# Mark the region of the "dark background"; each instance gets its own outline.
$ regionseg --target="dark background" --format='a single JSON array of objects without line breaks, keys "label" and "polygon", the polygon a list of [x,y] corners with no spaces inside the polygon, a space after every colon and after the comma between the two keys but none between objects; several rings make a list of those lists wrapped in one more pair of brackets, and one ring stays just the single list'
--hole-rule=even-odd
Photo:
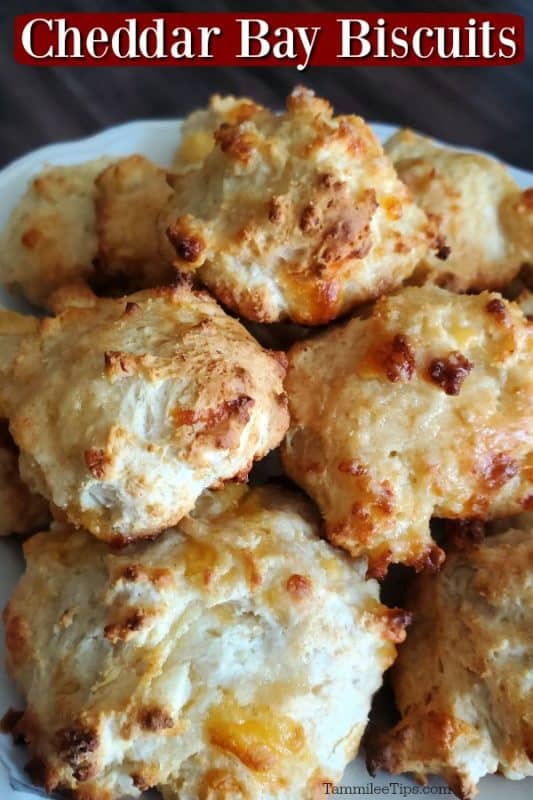
[{"label": "dark background", "polygon": [[[128,0],[109,2],[58,0],[51,2],[0,0],[0,165],[40,145],[90,134],[108,126],[139,118],[178,117],[203,104],[212,92],[245,94],[274,107],[281,107],[286,93],[300,81],[330,98],[338,112],[356,112],[371,120],[407,125],[454,143],[485,149],[516,165],[533,169],[533,2],[529,0],[506,2],[384,2],[313,2],[306,0],[287,2],[167,2],[160,0]],[[397,67],[309,68],[302,73],[293,68],[196,68],[176,67],[60,68],[19,66],[13,59],[13,18],[16,13],[52,11],[293,11],[334,11],[347,12],[428,11],[502,11],[520,13],[526,18],[526,59],[523,64],[504,67],[474,68],[403,68]]]}]

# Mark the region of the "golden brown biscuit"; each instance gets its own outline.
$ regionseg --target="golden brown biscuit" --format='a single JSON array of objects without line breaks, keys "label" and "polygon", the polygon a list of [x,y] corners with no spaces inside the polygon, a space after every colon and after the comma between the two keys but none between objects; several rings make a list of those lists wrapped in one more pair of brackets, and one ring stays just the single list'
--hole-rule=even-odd
[{"label": "golden brown biscuit", "polygon": [[488,292],[477,296],[456,295],[433,286],[405,289],[395,296],[380,299],[367,319],[357,319],[297,345],[290,352],[286,385],[292,422],[283,449],[284,465],[291,477],[315,499],[325,519],[328,538],[354,555],[367,554],[371,574],[384,575],[389,562],[403,562],[421,568],[438,564],[443,555],[432,541],[429,528],[430,517],[483,519],[512,514],[533,503],[533,367],[532,328],[518,306]]},{"label": "golden brown biscuit", "polygon": [[450,555],[438,576],[423,575],[416,578],[409,604],[415,619],[393,670],[393,685],[402,719],[394,728],[370,744],[370,761],[373,768],[382,766],[394,773],[411,772],[423,782],[429,774],[440,774],[460,798],[473,798],[480,777],[498,771],[511,780],[533,775],[533,694],[531,688],[531,656],[533,649],[533,528],[526,531],[513,530],[487,539],[475,547]]},{"label": "golden brown biscuit", "polygon": [[263,108],[248,98],[237,98],[231,95],[223,96],[216,94],[210,98],[207,108],[194,111],[183,122],[180,128],[180,143],[176,151],[172,165],[173,170],[179,172],[200,166],[215,145],[214,135],[217,128],[223,123],[234,125],[241,124]]},{"label": "golden brown biscuit", "polygon": [[522,193],[504,166],[495,160],[478,154],[463,152],[436,145],[432,140],[408,130],[401,130],[386,143],[385,148],[402,180],[406,183],[414,198],[435,225],[440,242],[436,252],[430,251],[424,256],[413,277],[416,282],[433,282],[455,291],[502,288],[513,279],[523,262],[533,260],[533,202],[532,190]]},{"label": "golden brown biscuit", "polygon": [[27,486],[21,480],[18,468],[18,451],[8,431],[7,420],[0,420],[0,537],[14,533],[25,534],[40,529],[46,526],[50,518],[48,506],[44,498],[30,492]]},{"label": "golden brown biscuit", "polygon": [[156,534],[186,514],[204,489],[234,477],[245,478],[254,461],[278,445],[288,426],[288,415],[282,381],[285,373],[284,356],[264,351],[237,321],[227,316],[212,298],[183,285],[137,293],[117,300],[93,298],[93,305],[77,305],[41,322],[37,333],[23,337],[0,386],[0,405],[9,419],[11,432],[21,452],[20,466],[23,479],[72,522],[105,539],[118,541]]},{"label": "golden brown biscuit", "polygon": [[172,190],[168,184],[166,171],[142,156],[134,155],[111,164],[96,179],[96,225],[98,237],[98,258],[95,279],[99,288],[118,287],[124,292],[168,284],[175,275],[175,271],[160,251],[157,221],[159,213],[172,194]]},{"label": "golden brown biscuit", "polygon": [[94,202],[95,189],[94,180],[110,160],[102,158],[77,165],[49,167],[31,181],[26,192],[12,213],[7,225],[0,238],[0,283],[20,290],[29,301],[38,307],[48,307],[47,301],[50,294],[64,284],[81,280],[89,280],[93,274],[93,262],[97,254]]},{"label": "golden brown biscuit", "polygon": [[425,214],[415,206],[369,127],[356,116],[335,117],[328,103],[301,87],[288,96],[287,111],[279,116],[259,107],[247,120],[236,124],[224,123],[215,131],[216,146],[200,166],[176,177],[173,182],[175,193],[159,220],[163,237],[168,235],[176,251],[175,266],[181,271],[195,271],[221,302],[247,319],[259,322],[293,321],[305,325],[323,324],[401,284],[428,250],[429,227]]},{"label": "golden brown biscuit", "polygon": [[356,751],[366,723],[372,697],[404,636],[405,612],[380,605],[378,584],[364,580],[364,563],[351,561],[319,538],[317,521],[308,503],[299,496],[272,487],[252,490],[234,485],[202,497],[193,514],[153,543],[137,543],[116,554],[83,532],[59,530],[34,537],[24,546],[28,569],[14,591],[4,615],[10,671],[25,694],[27,708],[13,731],[30,741],[33,774],[49,789],[72,789],[79,800],[111,799],[134,796],[153,785],[182,800],[225,797],[234,800],[306,800],[324,780],[336,781]]}]

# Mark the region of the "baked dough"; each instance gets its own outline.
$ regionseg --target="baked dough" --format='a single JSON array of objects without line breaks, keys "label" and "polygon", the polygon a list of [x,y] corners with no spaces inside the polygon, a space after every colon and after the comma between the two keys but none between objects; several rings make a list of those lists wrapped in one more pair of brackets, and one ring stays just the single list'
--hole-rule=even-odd
[{"label": "baked dough", "polygon": [[170,283],[175,274],[170,261],[160,252],[157,222],[159,213],[172,194],[172,190],[167,182],[166,171],[141,155],[134,155],[110,164],[96,179],[96,225],[98,237],[98,257],[95,277],[96,285],[105,291],[117,287],[122,291],[132,291]]},{"label": "baked dough", "polygon": [[156,534],[186,515],[204,489],[236,477],[244,480],[253,462],[278,445],[289,425],[283,382],[285,355],[264,351],[237,321],[227,316],[211,297],[184,284],[157,290],[148,290],[117,300],[82,297],[83,302],[40,322],[38,333],[24,336],[0,386],[0,406],[10,420],[10,430],[21,452],[20,467],[23,480],[52,503],[56,513],[101,538],[118,542]]},{"label": "baked dough", "polygon": [[5,229],[0,236],[0,283],[21,291],[30,302],[39,307],[48,307],[48,297],[56,289],[65,284],[82,280],[90,280],[94,273],[93,263],[97,253],[94,201],[96,177],[109,162],[105,157],[82,164],[47,168],[30,182],[25,194],[13,211]]},{"label": "baked dough", "polygon": [[34,537],[24,546],[28,569],[15,589],[5,613],[9,669],[26,696],[27,707],[14,732],[28,739],[33,756],[29,772],[50,791],[57,788],[73,789],[77,800],[98,800],[137,796],[141,790],[155,785],[181,800],[224,797],[233,800],[309,800],[325,780],[338,781],[345,765],[357,751],[373,696],[395,656],[395,643],[404,640],[405,612],[380,605],[377,583],[364,580],[364,563],[351,561],[319,538],[317,520],[305,499],[273,487],[250,490],[234,485],[203,496],[192,515],[151,543],[137,543],[116,554],[83,532],[58,530]]},{"label": "baked dough", "polygon": [[7,421],[0,419],[0,537],[14,533],[23,534],[43,529],[48,523],[50,516],[48,506],[44,498],[30,492],[26,485],[21,480],[18,468],[18,454],[17,449],[8,432]]},{"label": "baked dough", "polygon": [[414,282],[432,282],[455,291],[477,290],[502,288],[516,276],[523,262],[533,261],[533,189],[522,192],[505,167],[494,159],[437,145],[432,140],[408,130],[401,130],[386,143],[385,148],[402,180],[406,183],[414,198],[435,225],[439,243],[437,251],[430,251],[424,256],[413,277]]},{"label": "baked dough", "polygon": [[507,302],[498,294],[458,295],[433,286],[406,288],[396,295],[379,299],[369,317],[355,320],[292,347],[286,384],[292,423],[283,448],[284,465],[290,476],[314,498],[324,516],[328,538],[354,555],[368,554],[371,574],[382,576],[390,562],[403,562],[419,568],[438,566],[444,555],[431,540],[429,517],[486,519],[516,513],[533,503],[533,370],[532,327],[516,304]]},{"label": "baked dough", "polygon": [[423,782],[429,774],[440,774],[460,798],[473,798],[480,777],[498,771],[510,780],[533,776],[533,694],[531,690],[531,654],[533,650],[533,529],[531,525],[527,531],[514,530],[489,538],[475,547],[450,555],[438,577],[423,575],[416,578],[409,604],[415,619],[393,670],[392,678],[401,720],[393,729],[370,743],[371,767],[382,766],[394,773],[411,772]]},{"label": "baked dough", "polygon": [[223,96],[216,94],[210,98],[207,108],[194,111],[183,122],[180,128],[180,142],[175,154],[172,165],[173,171],[182,172],[188,169],[199,167],[206,157],[215,146],[215,131],[223,123],[234,125],[239,124],[254,116],[262,107],[247,97],[238,98],[231,95]]},{"label": "baked dough", "polygon": [[180,271],[195,272],[221,302],[245,318],[259,322],[293,321],[305,325],[323,324],[401,284],[428,250],[431,231],[424,213],[414,205],[370,128],[357,116],[334,117],[329,103],[299,86],[288,98],[286,113],[280,115],[258,107],[245,121],[234,124],[225,121],[215,132],[216,146],[199,166],[173,178],[175,194],[160,218],[162,238],[169,237],[176,251],[175,266]]}]

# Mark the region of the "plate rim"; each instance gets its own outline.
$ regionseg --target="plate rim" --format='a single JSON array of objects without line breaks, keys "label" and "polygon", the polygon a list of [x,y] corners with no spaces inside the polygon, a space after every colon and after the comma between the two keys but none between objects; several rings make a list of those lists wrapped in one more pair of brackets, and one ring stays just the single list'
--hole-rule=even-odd
[{"label": "plate rim", "polygon": [[[177,146],[180,128],[185,117],[163,117],[161,118],[145,118],[135,119],[109,126],[88,135],[64,139],[39,146],[13,159],[0,168],[0,180],[9,179],[19,171],[23,170],[33,162],[39,160],[42,164],[53,163],[55,153],[65,163],[60,151],[75,149],[80,146],[94,147],[101,139],[114,141],[129,132],[149,128],[154,129],[175,126]],[[397,125],[393,123],[364,119],[382,142],[398,130],[407,129],[411,130],[416,134],[430,139],[438,145],[457,151],[482,155],[494,159],[520,178],[530,180],[533,185],[533,171],[518,166],[501,159],[495,154],[485,149],[452,143],[406,125]]]}]

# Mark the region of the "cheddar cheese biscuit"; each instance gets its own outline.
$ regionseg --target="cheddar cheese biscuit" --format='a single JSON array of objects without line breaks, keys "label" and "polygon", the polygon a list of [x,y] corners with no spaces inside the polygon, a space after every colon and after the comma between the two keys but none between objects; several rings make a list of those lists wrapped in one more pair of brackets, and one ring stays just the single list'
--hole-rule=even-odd
[{"label": "cheddar cheese biscuit", "polygon": [[284,465],[290,476],[314,498],[323,514],[329,539],[355,555],[367,554],[372,574],[383,575],[389,562],[403,562],[420,568],[438,566],[443,555],[432,541],[429,528],[430,517],[488,519],[517,512],[533,504],[533,369],[532,328],[519,307],[496,294],[459,295],[431,286],[407,289],[377,302],[369,318],[356,319],[291,348],[287,381],[291,424],[283,450]]},{"label": "cheddar cheese biscuit", "polygon": [[364,580],[364,564],[352,562],[320,539],[315,517],[304,499],[272,487],[252,490],[235,485],[202,497],[192,516],[151,543],[136,543],[117,554],[83,532],[58,530],[33,537],[25,546],[27,570],[14,591],[4,615],[9,669],[26,697],[26,708],[14,731],[28,740],[33,756],[30,771],[48,790],[71,789],[79,800],[129,798],[154,785],[168,797],[267,800],[311,799],[324,781],[336,781],[357,750],[366,723],[372,697],[395,656],[395,642],[403,641],[406,613],[380,605],[377,583]]},{"label": "cheddar cheese biscuit", "polygon": [[437,250],[425,254],[414,275],[414,282],[432,282],[455,291],[503,288],[513,279],[524,262],[533,261],[533,190],[522,192],[505,167],[495,160],[479,154],[463,152],[437,145],[430,139],[403,129],[393,136],[384,147],[400,177],[435,226],[439,244]]},{"label": "cheddar cheese biscuit", "polygon": [[280,115],[259,107],[243,122],[223,122],[215,132],[216,146],[199,166],[173,178],[174,194],[160,218],[161,235],[169,237],[176,251],[175,265],[179,271],[194,271],[222,303],[249,320],[260,322],[292,321],[305,325],[324,324],[362,303],[398,286],[412,271],[428,249],[431,237],[426,215],[414,205],[370,128],[356,116],[334,117],[329,103],[300,87],[288,97],[287,111]]},{"label": "cheddar cheese biscuit", "polygon": [[63,310],[57,317],[41,320],[38,331],[22,338],[4,373],[0,388],[0,407],[9,419],[11,431],[21,452],[20,466],[23,479],[53,504],[55,513],[105,539],[119,541],[157,534],[188,512],[204,489],[236,477],[244,479],[255,460],[279,444],[289,423],[283,386],[284,355],[264,351],[236,320],[229,318],[210,296],[183,285],[142,292],[119,299],[92,299]]},{"label": "cheddar cheese biscuit", "polygon": [[531,689],[531,655],[533,648],[533,528],[524,531],[514,530],[492,537],[469,549],[450,555],[438,576],[423,575],[416,578],[409,604],[415,620],[405,643],[401,648],[392,679],[401,719],[395,727],[371,743],[370,762],[373,767],[382,766],[394,773],[411,772],[422,782],[432,773],[442,776],[458,796],[466,800],[475,796],[480,777],[497,772],[514,781],[532,775],[533,697]]}]

